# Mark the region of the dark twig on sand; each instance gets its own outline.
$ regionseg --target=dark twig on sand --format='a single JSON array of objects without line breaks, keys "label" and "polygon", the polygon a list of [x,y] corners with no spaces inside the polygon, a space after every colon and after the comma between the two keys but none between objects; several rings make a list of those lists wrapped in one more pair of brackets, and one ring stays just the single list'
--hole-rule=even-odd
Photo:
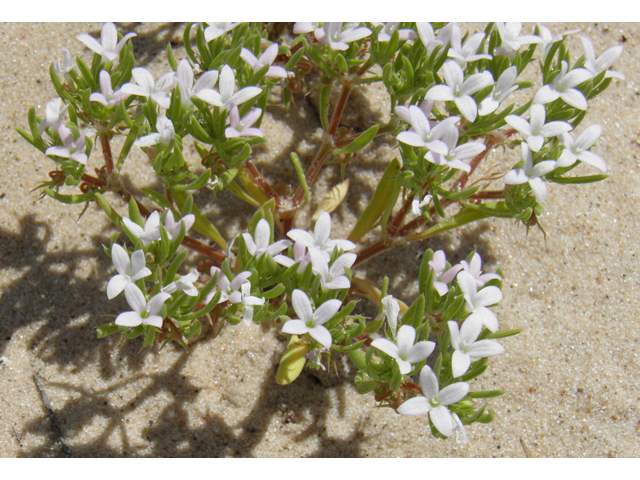
[{"label": "dark twig on sand", "polygon": [[44,405],[50,418],[53,430],[62,448],[63,452],[66,457],[72,457],[71,451],[66,442],[62,430],[52,407],[44,390],[40,377],[35,373],[33,377],[36,386],[41,396]]}]

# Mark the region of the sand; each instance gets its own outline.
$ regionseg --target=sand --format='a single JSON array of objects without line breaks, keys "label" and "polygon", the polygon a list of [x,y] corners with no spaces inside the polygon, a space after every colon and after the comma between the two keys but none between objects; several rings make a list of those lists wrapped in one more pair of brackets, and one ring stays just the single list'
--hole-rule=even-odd
[{"label": "sand", "polygon": [[[304,372],[293,385],[276,385],[275,372],[285,339],[276,327],[226,327],[216,339],[208,329],[188,354],[176,345],[139,351],[141,340],[119,345],[117,338],[96,339],[96,328],[127,307],[123,298],[108,302],[105,287],[114,269],[101,249],[114,231],[100,209],[93,205],[79,220],[80,206],[65,206],[31,192],[54,164],[19,137],[14,127],[27,128],[27,110],[34,105],[41,116],[47,102],[56,96],[47,74],[49,66],[67,48],[73,57],[89,58],[89,52],[74,36],[84,32],[98,37],[101,24],[5,24],[1,26],[0,157],[3,168],[0,185],[0,455],[8,457],[164,457],[636,457],[640,455],[639,369],[640,305],[637,247],[639,183],[640,27],[636,24],[551,24],[553,32],[577,28],[592,39],[597,53],[622,42],[625,50],[614,69],[626,75],[626,81],[614,80],[608,91],[590,103],[584,126],[598,122],[604,129],[595,151],[607,161],[610,179],[590,186],[551,186],[541,221],[548,235],[499,219],[481,222],[448,236],[387,252],[357,271],[376,282],[392,271],[392,294],[412,299],[420,254],[427,248],[444,248],[449,258],[458,261],[477,248],[490,272],[499,267],[504,271],[504,299],[497,311],[502,329],[522,329],[522,334],[502,341],[507,352],[490,360],[490,368],[471,388],[505,390],[505,396],[485,402],[497,413],[494,423],[468,427],[469,444],[432,438],[425,417],[402,417],[388,409],[375,409],[373,397],[356,393],[348,365],[340,365],[340,378]],[[317,118],[307,102],[301,102],[300,113],[275,110],[265,125],[270,144],[257,152],[256,163],[262,167],[286,158],[294,144],[308,163],[317,134]],[[370,192],[394,146],[379,144],[383,155],[370,150],[358,160],[359,173],[344,204],[334,214],[334,235],[345,234],[362,210],[361,196]],[[118,24],[120,33],[136,31],[135,50],[139,62],[157,73],[169,69],[161,63],[167,39],[173,39],[179,56],[181,25]],[[226,197],[207,210],[227,239],[233,237],[252,210]],[[156,186],[140,151],[136,153],[124,171],[137,186]],[[66,442],[64,450],[33,378],[37,375]],[[364,94],[374,112],[383,111],[385,96],[371,88]],[[339,170],[332,168],[318,181],[318,193],[338,183]],[[302,227],[310,226],[307,210],[297,219]],[[577,37],[570,40],[576,54],[583,52]],[[89,164],[97,165],[101,155],[96,151]],[[283,128],[286,121],[296,122],[293,130]],[[292,167],[281,168],[291,179]]]}]

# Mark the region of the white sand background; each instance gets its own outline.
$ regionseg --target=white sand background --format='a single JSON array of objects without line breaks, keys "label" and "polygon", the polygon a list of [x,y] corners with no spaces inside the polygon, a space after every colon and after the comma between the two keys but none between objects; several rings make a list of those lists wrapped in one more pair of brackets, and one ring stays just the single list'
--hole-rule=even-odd
[{"label": "white sand background", "polygon": [[[548,235],[496,218],[440,238],[389,252],[362,266],[358,273],[379,282],[385,273],[392,276],[392,294],[410,300],[414,294],[420,255],[426,248],[445,248],[449,259],[458,261],[476,247],[490,271],[504,269],[504,300],[497,310],[502,329],[522,329],[522,334],[502,341],[507,353],[490,360],[490,367],[471,389],[504,389],[505,396],[485,402],[497,413],[494,423],[470,425],[468,445],[432,438],[426,417],[402,417],[387,409],[376,409],[372,395],[360,396],[355,390],[348,366],[341,366],[341,376],[317,376],[306,370],[291,386],[277,386],[274,374],[285,340],[276,327],[226,327],[216,339],[208,328],[189,354],[174,345],[139,352],[141,339],[119,346],[117,337],[98,340],[94,329],[127,307],[123,297],[108,302],[104,288],[114,269],[101,247],[114,231],[100,209],[93,205],[79,221],[80,206],[64,206],[30,192],[54,165],[15,133],[15,127],[27,128],[27,110],[34,105],[42,117],[45,104],[56,96],[48,75],[49,66],[67,48],[73,57],[90,58],[90,52],[74,37],[82,32],[98,37],[102,24],[5,24],[0,26],[0,132],[0,395],[0,455],[7,457],[53,457],[65,455],[32,377],[38,374],[71,454],[76,457],[632,457],[640,456],[639,313],[638,232],[640,125],[640,27],[636,24],[593,24],[550,24],[554,32],[578,28],[592,39],[597,53],[622,43],[625,51],[614,68],[626,75],[626,81],[614,80],[609,90],[592,102],[582,127],[598,122],[604,129],[595,151],[607,161],[610,179],[587,187],[551,185],[541,221]],[[314,110],[304,101],[299,101],[300,111],[276,109],[264,124],[270,143],[256,153],[256,163],[262,168],[279,161],[285,180],[293,178],[287,155],[294,147],[309,162],[318,125]],[[363,209],[362,195],[369,194],[392,152],[392,144],[377,144],[384,154],[369,150],[349,170],[355,181],[345,203],[333,214],[335,235],[345,234]],[[119,32],[138,32],[133,41],[138,62],[157,73],[169,71],[161,58],[170,38],[181,56],[181,25],[118,24]],[[207,211],[228,240],[242,227],[252,210],[226,195]],[[136,186],[157,186],[141,153],[137,151],[124,171]],[[369,89],[357,104],[374,112],[384,111],[386,98],[379,90]],[[318,181],[318,194],[338,183],[339,172],[332,167]],[[583,51],[577,36],[570,41],[577,56]],[[97,149],[90,158],[90,168],[102,161]],[[354,122],[366,121],[367,110],[356,112]],[[306,210],[298,219],[300,227],[309,227]],[[210,196],[198,199],[204,207]]]}]

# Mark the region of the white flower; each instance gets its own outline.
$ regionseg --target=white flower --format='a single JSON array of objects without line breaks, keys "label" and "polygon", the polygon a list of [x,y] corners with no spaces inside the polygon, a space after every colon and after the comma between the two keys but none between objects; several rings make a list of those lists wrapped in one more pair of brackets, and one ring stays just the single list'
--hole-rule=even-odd
[{"label": "white flower", "polygon": [[63,143],[63,146],[53,146],[48,148],[45,152],[46,155],[52,155],[64,158],[68,158],[84,165],[87,163],[87,156],[83,151],[86,145],[85,134],[80,135],[77,140],[74,140],[72,131],[67,127],[62,124],[58,126],[58,134]]},{"label": "white flower", "polygon": [[412,202],[412,213],[417,216],[421,216],[422,214],[422,208],[427,205],[431,202],[433,198],[431,194],[427,194],[421,202],[419,198],[415,198]]},{"label": "white flower", "polygon": [[278,44],[274,43],[265,50],[259,58],[255,57],[252,52],[243,47],[240,56],[255,72],[266,66],[270,66],[270,67],[265,76],[271,78],[287,78],[288,74],[284,68],[279,66],[272,66],[278,54]]},{"label": "white flower", "polygon": [[530,121],[528,122],[520,116],[514,115],[509,115],[505,117],[505,121],[513,128],[517,130],[525,139],[529,147],[532,151],[537,152],[543,147],[546,138],[558,136],[569,131],[573,128],[569,123],[562,121],[553,121],[545,124],[546,114],[544,105],[538,104],[533,104],[530,109]]},{"label": "white flower", "polygon": [[395,113],[412,126],[409,130],[399,133],[396,138],[400,142],[411,146],[425,148],[436,152],[445,156],[448,152],[448,148],[446,144],[440,140],[448,129],[453,128],[459,117],[450,117],[437,124],[432,130],[428,117],[434,102],[424,100],[420,107],[413,105],[408,107],[398,106],[395,109]]},{"label": "white flower", "polygon": [[190,214],[186,215],[176,222],[172,211],[168,209],[164,224],[169,240],[173,240],[173,238],[178,236],[180,232],[181,228],[181,224],[184,223],[185,227],[185,235],[193,225],[195,221],[195,214]]},{"label": "white flower", "polygon": [[596,143],[601,134],[603,128],[599,125],[595,124],[588,127],[579,135],[575,141],[571,135],[567,133],[560,136],[560,140],[565,148],[558,159],[556,167],[567,167],[572,165],[578,160],[595,167],[606,173],[606,162],[599,156],[587,150]]},{"label": "white flower", "polygon": [[251,290],[251,284],[249,281],[245,281],[241,287],[241,299],[240,301],[244,307],[243,316],[243,320],[246,325],[250,325],[252,323],[254,312],[254,306],[259,306],[264,305],[266,299],[259,297],[251,296],[250,292]]},{"label": "white flower", "polygon": [[300,264],[297,270],[299,273],[303,272],[306,267],[310,262],[311,258],[307,252],[307,248],[300,240],[296,240],[293,245],[293,254],[294,258],[292,259],[284,255],[277,255],[273,257],[274,261],[288,268],[295,264]]},{"label": "white flower", "polygon": [[180,89],[181,101],[182,105],[192,105],[190,98],[195,95],[200,98],[202,93],[209,91],[213,88],[218,80],[218,70],[213,70],[202,73],[194,85],[194,74],[193,69],[187,60],[183,59],[179,63],[173,80],[175,85]]},{"label": "white flower", "polygon": [[286,333],[298,335],[303,335],[307,333],[327,349],[331,347],[332,341],[332,337],[330,333],[323,325],[333,317],[338,311],[343,303],[337,299],[327,300],[314,311],[310,300],[306,293],[296,288],[292,294],[292,305],[299,318],[287,321],[283,326],[282,331]]},{"label": "white flower", "polygon": [[258,223],[254,231],[255,238],[249,233],[243,233],[242,235],[245,241],[249,254],[259,259],[262,255],[267,254],[272,256],[277,254],[288,247],[292,243],[288,240],[280,240],[272,244],[269,244],[271,233],[269,222],[263,218]]},{"label": "white flower", "polygon": [[414,345],[416,333],[414,327],[407,325],[402,325],[397,334],[397,345],[386,339],[380,338],[373,341],[371,345],[377,348],[396,360],[403,375],[409,374],[412,369],[411,364],[418,363],[424,360],[431,354],[435,347],[435,343],[430,341],[421,341]]},{"label": "white flower", "polygon": [[348,44],[366,37],[371,34],[371,30],[365,27],[353,26],[348,26],[343,32],[342,28],[343,22],[325,22],[322,27],[315,30],[314,34],[319,43],[329,46],[330,50],[341,51],[349,49]]},{"label": "white flower", "polygon": [[90,95],[90,101],[100,103],[105,106],[109,107],[114,106],[120,103],[120,101],[128,97],[128,94],[121,89],[114,92],[111,83],[111,78],[108,72],[104,70],[99,73],[100,93],[95,92]]},{"label": "white flower", "polygon": [[234,29],[240,22],[207,22],[208,26],[204,30],[205,41],[209,42]]},{"label": "white flower", "polygon": [[[246,271],[239,273],[231,282],[227,277],[218,267],[211,267],[210,272],[212,278],[218,271],[217,289],[221,292],[221,297],[217,304],[227,301],[231,303],[240,303],[242,299],[242,294],[240,290],[242,286],[253,273]],[[216,291],[211,291],[205,300],[205,303],[209,303],[212,299]]]},{"label": "white flower", "polygon": [[581,110],[586,110],[588,105],[586,98],[583,93],[573,87],[578,85],[591,78],[592,74],[587,70],[583,68],[574,69],[567,73],[568,65],[566,61],[561,61],[561,72],[554,77],[552,84],[545,85],[534,95],[534,103],[540,103],[545,104],[554,101],[559,98],[569,105]]},{"label": "white flower", "polygon": [[163,318],[158,315],[163,307],[164,303],[171,295],[163,292],[159,293],[146,302],[144,295],[140,289],[134,283],[128,283],[125,287],[125,296],[129,305],[134,310],[132,311],[119,314],[115,321],[116,325],[131,327],[135,327],[141,324],[146,325],[151,325],[161,329],[163,322]]},{"label": "white flower", "polygon": [[256,108],[249,111],[241,120],[239,116],[239,111],[236,105],[232,103],[230,113],[230,126],[225,129],[225,134],[226,138],[249,137],[264,137],[263,132],[258,128],[252,128],[251,126],[259,119],[263,109]]},{"label": "white flower", "polygon": [[313,32],[318,28],[319,28],[320,22],[296,22],[293,27],[293,32],[296,34],[301,34]]},{"label": "white flower", "polygon": [[470,172],[471,168],[469,164],[465,163],[464,160],[472,159],[486,149],[485,145],[479,142],[470,142],[461,145],[457,145],[459,134],[457,128],[448,128],[441,139],[446,145],[448,150],[446,154],[441,154],[434,151],[428,151],[424,158],[428,161],[437,165],[445,165],[451,168],[462,170],[466,172]]},{"label": "white flower", "polygon": [[494,286],[485,287],[479,291],[477,285],[475,277],[467,272],[462,271],[457,274],[457,280],[466,301],[466,305],[468,309],[472,314],[467,318],[467,322],[471,317],[478,317],[485,326],[493,332],[498,331],[498,320],[494,313],[490,311],[487,307],[498,303],[502,300],[502,292],[498,287]]},{"label": "white flower", "polygon": [[128,33],[118,42],[118,35],[117,30],[114,24],[110,22],[106,22],[103,26],[101,33],[101,43],[99,43],[92,37],[86,34],[82,34],[76,37],[90,49],[104,58],[106,57],[109,61],[113,61],[118,56],[126,41],[130,38],[136,36],[136,33]]},{"label": "white flower", "polygon": [[405,415],[420,415],[429,414],[429,418],[439,432],[449,438],[453,432],[454,424],[451,413],[446,406],[456,403],[463,399],[469,391],[469,384],[465,382],[460,382],[452,384],[439,391],[438,378],[429,366],[424,366],[420,373],[420,383],[423,393],[423,397],[414,397],[404,402],[398,409],[399,413]]},{"label": "white flower", "polygon": [[480,255],[477,253],[475,253],[472,258],[471,262],[469,264],[466,260],[462,260],[460,264],[463,270],[472,275],[475,279],[478,287],[482,287],[489,281],[495,279],[501,279],[500,275],[487,273],[488,274],[482,274],[481,265],[482,267],[482,261]]},{"label": "white flower", "polygon": [[443,45],[443,42],[441,38],[436,39],[433,28],[430,23],[426,22],[417,22],[416,25],[417,32],[420,39],[427,50],[427,54],[430,55],[435,48],[440,45]]},{"label": "white flower", "polygon": [[546,199],[547,193],[546,185],[541,177],[550,172],[556,168],[556,161],[550,160],[540,162],[534,166],[531,151],[526,143],[521,144],[522,152],[522,158],[525,162],[523,168],[514,169],[507,173],[504,178],[504,183],[514,185],[521,184],[528,182],[535,195],[537,201],[541,203]]},{"label": "white flower", "polygon": [[463,266],[459,264],[447,269],[445,252],[443,250],[434,251],[433,258],[428,263],[430,268],[434,273],[434,287],[440,296],[444,296],[448,291],[448,285],[456,276],[460,270],[462,270]]},{"label": "white flower", "polygon": [[126,217],[122,218],[123,223],[130,232],[133,235],[137,238],[146,246],[152,242],[161,239],[160,226],[160,216],[158,212],[154,211],[145,222],[144,228]]},{"label": "white flower", "polygon": [[528,35],[520,36],[522,25],[520,22],[509,22],[505,23],[501,22],[495,22],[502,42],[500,47],[496,49],[496,54],[505,56],[517,52],[522,46],[532,44],[537,44],[541,42],[541,39],[535,35]]},{"label": "white flower", "polygon": [[386,318],[393,337],[395,338],[397,327],[397,323],[400,310],[400,306],[398,301],[391,295],[388,295],[383,298],[381,302],[383,307],[383,312]]},{"label": "white flower", "polygon": [[70,80],[69,72],[73,70],[74,66],[71,62],[70,52],[66,49],[63,49],[63,55],[62,59],[57,59],[54,63],[54,70],[58,76],[63,77],[68,81]]},{"label": "white flower", "polygon": [[426,100],[441,101],[454,101],[457,107],[464,117],[471,122],[475,121],[477,114],[477,106],[475,101],[471,96],[486,87],[492,85],[494,82],[491,72],[487,71],[470,75],[465,81],[463,69],[453,60],[449,60],[443,64],[443,76],[447,85],[437,85],[431,88],[427,93],[425,97]]},{"label": "white flower", "polygon": [[486,340],[476,341],[482,330],[483,323],[479,316],[470,316],[459,329],[457,321],[449,321],[448,324],[451,335],[451,344],[454,349],[451,360],[452,364],[452,373],[455,378],[459,377],[467,372],[471,363],[471,358],[482,358],[497,355],[504,352],[504,347],[497,342],[492,340]]},{"label": "white flower", "polygon": [[140,250],[135,251],[130,258],[122,246],[114,243],[111,250],[111,257],[118,274],[111,278],[107,286],[107,293],[108,299],[113,299],[122,292],[127,284],[149,276],[152,273],[150,269],[146,267],[144,252]]},{"label": "white flower", "polygon": [[345,268],[350,268],[356,260],[356,254],[350,253],[345,253],[337,258],[329,268],[325,253],[315,248],[310,248],[309,253],[311,258],[312,268],[314,273],[321,276],[321,283],[323,288],[330,289],[337,289],[350,288],[350,281],[346,275]]},{"label": "white flower", "polygon": [[162,75],[156,83],[151,73],[146,68],[140,67],[132,69],[132,76],[136,83],[127,83],[121,87],[121,91],[130,95],[140,96],[150,98],[164,108],[169,108],[170,104],[170,97],[166,90],[173,85],[175,73],[171,72]]},{"label": "white flower", "polygon": [[483,100],[478,107],[478,114],[481,116],[487,115],[494,112],[510,95],[518,89],[518,85],[514,85],[518,74],[517,67],[513,66],[503,71],[496,83],[493,92]]},{"label": "white flower", "polygon": [[331,224],[331,218],[329,212],[322,212],[316,221],[313,236],[305,230],[297,229],[292,229],[286,235],[297,243],[298,241],[310,250],[315,249],[321,252],[328,263],[332,253],[335,248],[345,251],[352,250],[356,248],[355,244],[347,240],[341,239],[330,240]]},{"label": "white flower", "polygon": [[182,276],[177,280],[172,282],[166,286],[161,289],[161,291],[170,294],[180,290],[189,296],[193,297],[198,295],[198,290],[193,284],[199,277],[199,273],[195,270],[184,276]]},{"label": "white flower", "polygon": [[39,133],[41,134],[45,129],[50,127],[57,131],[64,121],[64,115],[68,109],[68,105],[65,105],[62,99],[58,97],[46,104],[45,111],[45,119],[39,123]]},{"label": "white flower", "polygon": [[584,67],[594,76],[606,70],[605,78],[615,77],[622,80],[626,79],[624,75],[616,71],[608,70],[620,56],[624,48],[620,45],[609,48],[596,59],[595,52],[592,43],[587,37],[581,36],[580,38],[582,42],[585,54],[585,62]]},{"label": "white flower", "polygon": [[219,92],[211,88],[207,88],[199,92],[197,96],[209,104],[219,107],[223,110],[229,110],[232,104],[239,105],[254,97],[262,92],[261,88],[253,86],[249,86],[235,92],[236,87],[235,74],[232,68],[228,65],[224,65],[220,74],[219,83]]},{"label": "white flower", "polygon": [[173,124],[165,115],[158,115],[156,125],[157,133],[152,133],[136,140],[133,144],[139,147],[147,147],[158,144],[168,145],[175,135],[175,132]]},{"label": "white flower", "polygon": [[538,35],[541,40],[539,45],[542,50],[542,60],[545,60],[547,56],[549,51],[554,44],[562,40],[566,36],[580,31],[580,29],[576,29],[565,32],[554,36],[550,29],[538,23],[539,35]]},{"label": "white flower", "polygon": [[451,42],[451,47],[448,52],[448,57],[453,58],[462,68],[467,62],[471,62],[482,59],[492,59],[492,56],[487,54],[478,54],[478,49],[485,35],[484,33],[476,33],[468,38],[462,46],[461,41],[461,32],[460,28],[457,24],[452,27],[450,44]]},{"label": "white flower", "polygon": [[[390,41],[393,34],[398,28],[400,22],[388,22],[384,23],[374,22],[371,24],[375,27],[382,25],[384,26],[382,30],[378,33],[378,42],[385,43]],[[404,41],[416,39],[417,35],[413,30],[409,29],[401,29],[398,31],[399,35],[399,41]]]}]

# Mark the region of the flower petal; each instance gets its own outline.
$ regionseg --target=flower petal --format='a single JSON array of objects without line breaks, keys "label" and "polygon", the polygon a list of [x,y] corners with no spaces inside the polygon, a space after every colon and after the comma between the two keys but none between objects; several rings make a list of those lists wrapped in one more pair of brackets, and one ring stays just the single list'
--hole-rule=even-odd
[{"label": "flower petal", "polygon": [[430,412],[431,408],[428,399],[424,397],[415,397],[406,401],[398,408],[398,412],[403,415],[408,415],[413,416],[424,415]]}]

